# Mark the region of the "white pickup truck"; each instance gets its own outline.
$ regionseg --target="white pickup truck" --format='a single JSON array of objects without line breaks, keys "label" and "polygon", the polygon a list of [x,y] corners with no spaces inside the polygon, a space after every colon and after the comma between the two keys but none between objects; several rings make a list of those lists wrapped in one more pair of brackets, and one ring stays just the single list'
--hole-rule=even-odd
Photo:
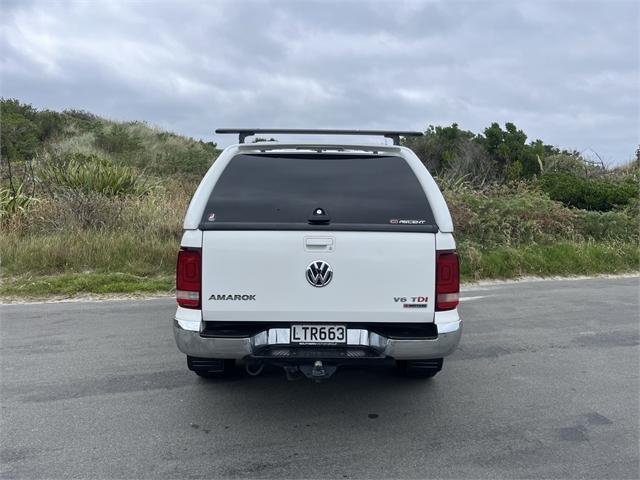
[{"label": "white pickup truck", "polygon": [[[318,381],[330,377],[340,365],[380,365],[392,362],[407,376],[431,377],[441,370],[444,358],[458,346],[462,325],[457,309],[459,293],[459,265],[451,216],[441,192],[425,167],[411,150],[398,145],[400,136],[421,134],[416,132],[240,129],[220,129],[217,133],[239,133],[240,143],[226,148],[212,165],[194,194],[184,221],[184,231],[178,256],[176,289],[178,305],[172,328],[179,350],[187,355],[187,367],[202,377],[224,376],[242,364],[250,374],[258,374],[266,363],[283,367],[289,379],[304,376]],[[245,136],[262,133],[380,135],[393,139],[395,145],[258,142],[243,143]]]}]

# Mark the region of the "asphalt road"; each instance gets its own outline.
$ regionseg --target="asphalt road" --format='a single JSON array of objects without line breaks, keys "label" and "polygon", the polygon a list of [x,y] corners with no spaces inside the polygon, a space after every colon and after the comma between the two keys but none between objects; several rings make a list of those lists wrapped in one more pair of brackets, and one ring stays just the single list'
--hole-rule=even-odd
[{"label": "asphalt road", "polygon": [[288,382],[280,371],[267,372],[259,377],[207,382],[187,371],[184,358],[175,347],[169,324],[174,308],[172,299],[1,306],[1,458],[3,478],[105,478],[270,477],[357,478],[496,477],[639,478],[639,278],[608,279],[532,282],[474,288],[465,292],[467,299],[460,308],[466,325],[460,349],[445,361],[444,370],[431,381],[404,379],[387,369],[343,371],[327,383]]}]

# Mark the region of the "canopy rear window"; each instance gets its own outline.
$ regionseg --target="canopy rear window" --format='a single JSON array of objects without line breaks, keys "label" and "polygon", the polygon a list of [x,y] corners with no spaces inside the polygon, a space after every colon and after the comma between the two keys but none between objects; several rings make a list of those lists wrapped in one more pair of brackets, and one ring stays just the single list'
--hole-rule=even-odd
[{"label": "canopy rear window", "polygon": [[[332,154],[273,154],[238,155],[232,159],[218,180],[207,203],[200,226],[202,230],[228,229],[249,230],[348,230],[436,232],[437,228],[425,194],[414,173],[403,158],[395,156]],[[330,222],[322,225],[309,223],[309,217],[318,209],[325,211]]]}]

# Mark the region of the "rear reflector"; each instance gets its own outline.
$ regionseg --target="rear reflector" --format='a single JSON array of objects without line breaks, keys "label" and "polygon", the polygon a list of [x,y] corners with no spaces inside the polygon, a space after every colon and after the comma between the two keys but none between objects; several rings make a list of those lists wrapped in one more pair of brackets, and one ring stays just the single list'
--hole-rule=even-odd
[{"label": "rear reflector", "polygon": [[459,303],[459,260],[456,251],[436,251],[436,300],[435,311],[451,310],[457,307]]},{"label": "rear reflector", "polygon": [[178,305],[188,308],[200,308],[201,272],[201,254],[199,250],[180,250],[178,254],[176,277],[176,297]]}]

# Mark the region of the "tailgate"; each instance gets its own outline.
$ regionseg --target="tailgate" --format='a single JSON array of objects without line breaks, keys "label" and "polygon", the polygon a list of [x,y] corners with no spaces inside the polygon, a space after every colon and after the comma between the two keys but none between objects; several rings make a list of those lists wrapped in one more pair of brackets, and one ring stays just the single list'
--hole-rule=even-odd
[{"label": "tailgate", "polygon": [[[435,235],[431,233],[403,232],[297,231],[218,231],[203,231],[202,263],[202,312],[204,321],[294,322],[432,322],[434,317],[435,259]],[[322,287],[312,285],[307,276],[307,268],[317,260],[329,264],[333,275],[328,283]]]}]

